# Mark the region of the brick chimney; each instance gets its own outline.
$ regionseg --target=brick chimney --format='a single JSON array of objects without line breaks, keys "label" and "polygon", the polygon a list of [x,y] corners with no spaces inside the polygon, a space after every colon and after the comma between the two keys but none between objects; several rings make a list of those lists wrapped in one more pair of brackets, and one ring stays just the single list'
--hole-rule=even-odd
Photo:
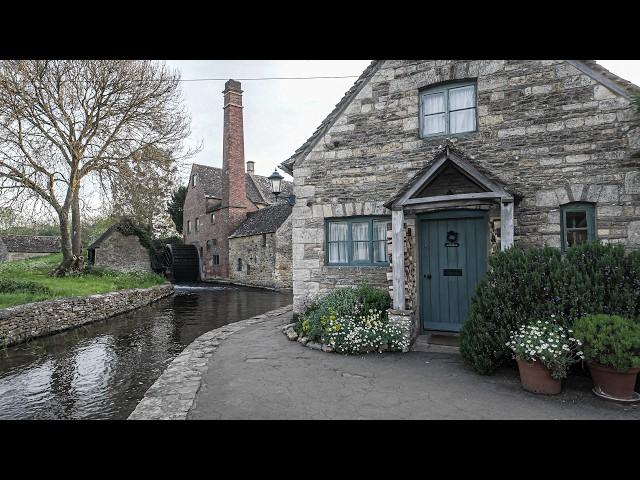
[{"label": "brick chimney", "polygon": [[224,98],[223,157],[222,207],[235,207],[246,208],[245,167],[244,152],[242,91],[240,82],[230,79],[225,83]]},{"label": "brick chimney", "polygon": [[251,161],[247,161],[246,163],[246,167],[247,173],[254,174],[254,166],[255,162]]}]

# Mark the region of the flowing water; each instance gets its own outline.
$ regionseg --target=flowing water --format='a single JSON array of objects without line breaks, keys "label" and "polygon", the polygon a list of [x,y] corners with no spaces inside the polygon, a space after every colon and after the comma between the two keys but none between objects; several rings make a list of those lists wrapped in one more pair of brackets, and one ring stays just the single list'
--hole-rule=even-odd
[{"label": "flowing water", "polygon": [[291,294],[246,287],[210,284],[176,285],[176,294],[145,307],[102,321],[5,349],[0,349],[0,419],[126,419],[149,388],[172,360],[193,340],[209,330],[290,304],[292,300]]}]

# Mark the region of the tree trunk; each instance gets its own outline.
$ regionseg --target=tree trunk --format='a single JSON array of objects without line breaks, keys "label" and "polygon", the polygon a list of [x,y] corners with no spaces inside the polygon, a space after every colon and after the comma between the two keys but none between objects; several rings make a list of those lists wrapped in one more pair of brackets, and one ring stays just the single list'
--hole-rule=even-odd
[{"label": "tree trunk", "polygon": [[81,223],[80,218],[79,193],[77,189],[72,193],[72,223],[71,227],[72,233],[72,247],[73,255],[81,257],[82,255]]},{"label": "tree trunk", "polygon": [[53,276],[62,277],[67,275],[73,266],[74,260],[71,233],[69,221],[68,212],[59,212],[59,217],[61,240],[61,250],[63,257],[61,264],[50,274]]}]

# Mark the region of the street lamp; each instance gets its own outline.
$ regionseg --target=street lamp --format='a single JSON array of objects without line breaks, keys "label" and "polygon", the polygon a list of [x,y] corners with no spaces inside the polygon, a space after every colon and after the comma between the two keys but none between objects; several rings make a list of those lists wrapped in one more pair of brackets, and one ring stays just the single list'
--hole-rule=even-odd
[{"label": "street lamp", "polygon": [[281,192],[282,180],[285,178],[276,171],[278,170],[274,170],[274,171],[268,178],[271,183],[271,191],[276,196],[276,202],[278,197]]}]

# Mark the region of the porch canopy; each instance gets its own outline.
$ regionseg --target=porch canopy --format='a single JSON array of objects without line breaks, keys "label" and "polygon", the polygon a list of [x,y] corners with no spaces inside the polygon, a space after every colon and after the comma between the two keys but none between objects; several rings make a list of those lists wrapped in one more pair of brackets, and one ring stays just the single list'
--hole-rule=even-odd
[{"label": "porch canopy", "polygon": [[417,173],[392,199],[385,203],[385,207],[392,210],[392,248],[393,308],[402,311],[405,307],[404,235],[404,214],[450,209],[488,209],[493,204],[499,202],[501,210],[501,249],[505,250],[513,245],[513,196],[500,185],[479,171],[464,157],[448,145],[434,159],[432,163]]}]

